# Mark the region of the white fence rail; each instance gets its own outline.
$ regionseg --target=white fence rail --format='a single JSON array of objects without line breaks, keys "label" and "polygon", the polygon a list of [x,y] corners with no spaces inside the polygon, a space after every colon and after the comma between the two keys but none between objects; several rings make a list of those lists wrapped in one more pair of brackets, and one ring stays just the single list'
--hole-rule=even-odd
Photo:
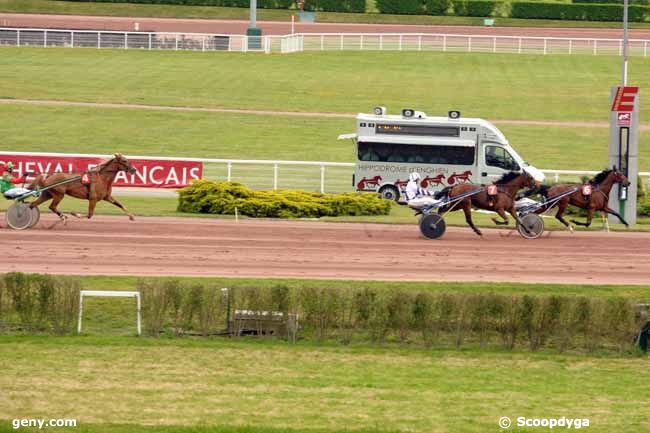
[{"label": "white fence rail", "polygon": [[[509,53],[550,55],[557,54],[622,55],[623,43],[621,39],[534,37],[411,33],[405,34],[373,33],[305,33],[282,36],[272,36],[250,37],[243,35],[184,33],[102,31],[98,30],[68,30],[0,28],[0,45],[9,46],[105,48],[118,49],[177,50],[240,52],[292,53],[306,51],[420,51]],[[648,57],[650,40],[630,39],[629,44],[629,55]]]}]

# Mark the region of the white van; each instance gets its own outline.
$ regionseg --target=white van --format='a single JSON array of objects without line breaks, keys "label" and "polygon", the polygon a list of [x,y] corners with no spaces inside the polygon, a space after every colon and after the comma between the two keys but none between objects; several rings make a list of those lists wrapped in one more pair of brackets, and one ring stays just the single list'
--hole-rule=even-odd
[{"label": "white van", "polygon": [[425,113],[409,109],[403,109],[400,115],[387,115],[385,107],[376,107],[373,114],[358,114],[356,134],[343,134],[338,139],[353,139],[356,147],[356,165],[353,184],[358,191],[377,191],[386,199],[399,200],[408,181],[409,173],[418,172],[421,176],[421,186],[435,192],[447,186],[463,183],[490,184],[505,172],[526,170],[540,182],[544,180],[543,174],[521,158],[498,128],[486,120],[475,118],[461,118],[459,111],[450,111],[447,117],[428,117]]}]

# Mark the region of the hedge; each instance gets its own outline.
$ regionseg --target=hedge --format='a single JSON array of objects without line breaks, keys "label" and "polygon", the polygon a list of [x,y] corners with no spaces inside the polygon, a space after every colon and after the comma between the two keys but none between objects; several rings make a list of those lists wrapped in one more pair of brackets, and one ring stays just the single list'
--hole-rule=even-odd
[{"label": "hedge", "polygon": [[386,14],[400,14],[419,15],[425,13],[425,0],[376,0],[375,5],[380,12]]},{"label": "hedge", "polygon": [[452,0],[453,5],[454,15],[459,16],[484,17],[492,16],[495,10],[502,2],[490,0]]},{"label": "hedge", "polygon": [[324,194],[294,190],[264,191],[255,191],[243,185],[233,182],[219,182],[200,180],[179,191],[179,199],[178,210],[182,212],[234,215],[236,209],[239,214],[253,217],[282,218],[290,218],[305,217],[314,218],[326,216],[377,215],[387,215],[391,208],[391,203],[372,194],[362,193]]},{"label": "hedge", "polygon": [[447,15],[449,11],[451,4],[451,0],[427,0],[426,5],[426,13],[430,15]]},{"label": "hedge", "polygon": [[[571,2],[575,4],[623,4],[625,0],[572,0]],[[629,0],[629,5],[650,5],[650,0]]]},{"label": "hedge", "polygon": [[[529,2],[514,2],[512,5],[511,18],[539,19],[575,20],[582,21],[621,21],[623,17],[623,6],[616,4],[571,4],[551,3]],[[629,6],[629,20],[635,22],[641,22],[650,16],[650,9],[642,6]]]},{"label": "hedge", "polygon": [[[121,3],[159,4],[183,5],[194,6],[209,6],[250,8],[250,0],[72,0],[70,1],[85,2],[98,2]],[[295,4],[295,0],[258,0],[257,4],[258,8],[279,9],[289,9]]]},{"label": "hedge", "polygon": [[341,12],[345,12],[366,13],[366,0],[305,0],[304,6],[304,10],[309,11]]}]

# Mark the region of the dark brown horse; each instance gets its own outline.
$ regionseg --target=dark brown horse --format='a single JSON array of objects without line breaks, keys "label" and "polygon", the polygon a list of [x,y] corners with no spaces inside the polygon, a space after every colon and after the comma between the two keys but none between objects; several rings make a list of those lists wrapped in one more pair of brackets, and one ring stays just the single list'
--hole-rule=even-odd
[{"label": "dark brown horse", "polygon": [[465,215],[466,221],[476,234],[482,235],[481,231],[474,225],[471,212],[472,207],[496,212],[503,220],[502,221],[492,218],[496,225],[507,225],[509,222],[506,212],[510,213],[517,221],[518,219],[515,209],[515,196],[520,189],[533,187],[535,184],[533,177],[527,173],[510,172],[505,174],[494,183],[494,196],[488,193],[489,186],[478,187],[477,185],[463,184],[446,188],[436,195],[437,198],[446,193],[451,200],[455,197],[475,190],[480,187],[481,191],[474,195],[464,198],[457,203],[442,207],[439,212],[442,213],[452,210],[457,210],[462,209]]},{"label": "dark brown horse", "polygon": [[81,173],[67,173],[41,174],[30,184],[30,190],[43,189],[56,183],[75,178],[80,179],[44,191],[34,202],[30,203],[31,208],[36,207],[52,198],[49,208],[65,222],[66,216],[56,209],[66,194],[76,198],[88,200],[89,202],[87,218],[92,218],[97,202],[104,200],[120,208],[129,216],[130,220],[135,220],[134,216],[125,207],[112,197],[112,184],[118,172],[124,171],[133,174],[137,171],[130,162],[121,154],[115,154],[114,157],[102,163],[94,169]]},{"label": "dark brown horse", "polygon": [[[571,226],[563,217],[564,212],[569,204],[587,210],[587,219],[586,223],[581,222],[574,220],[570,220],[575,224],[582,226],[589,227],[592,222],[594,211],[602,211],[614,215],[626,226],[629,224],[622,218],[620,214],[608,207],[609,197],[613,184],[618,183],[628,187],[631,184],[625,175],[617,170],[616,165],[613,168],[602,171],[586,184],[590,186],[591,194],[585,195],[583,191],[583,185],[577,184],[559,184],[549,187],[544,187],[540,189],[540,194],[548,200],[561,194],[577,188],[575,192],[559,200],[557,204],[558,210],[555,217],[568,228],[572,230]],[[541,213],[548,209],[541,209]]]}]

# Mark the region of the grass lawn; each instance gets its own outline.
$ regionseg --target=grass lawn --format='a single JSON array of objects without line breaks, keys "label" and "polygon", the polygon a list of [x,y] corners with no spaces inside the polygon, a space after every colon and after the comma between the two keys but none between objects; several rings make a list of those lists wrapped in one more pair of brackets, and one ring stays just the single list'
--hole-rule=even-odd
[{"label": "grass lawn", "polygon": [[[433,115],[444,115],[451,109],[460,110],[466,116],[490,119],[577,120],[607,121],[609,109],[609,87],[619,81],[620,60],[616,57],[446,53],[350,52],[303,53],[294,55],[245,55],[233,53],[145,52],[124,50],[5,48],[0,50],[0,67],[4,72],[0,87],[0,97],[203,107],[216,107],[295,111],[353,113],[370,111],[375,105],[386,105],[393,114],[405,107],[414,107]],[[629,82],[644,88],[650,87],[650,58],[631,58]]]},{"label": "grass lawn", "polygon": [[[3,149],[26,151],[54,151],[68,153],[109,153],[120,152],[130,155],[182,156],[191,157],[249,159],[313,160],[317,161],[354,162],[354,148],[349,140],[337,140],[338,134],[355,131],[354,119],[254,115],[249,114],[178,112],[131,109],[17,105],[0,104],[0,117]],[[598,170],[604,168],[608,153],[609,132],[608,128],[586,128],[504,125],[496,123],[523,157],[540,168]],[[650,171],[650,137],[641,133],[639,163],[641,171]],[[347,173],[342,186],[347,187],[350,182]]]},{"label": "grass lawn", "polygon": [[601,357],[520,353],[461,351],[440,351],[412,349],[324,346],[244,339],[178,340],[96,337],[0,337],[0,407],[1,431],[9,431],[11,418],[76,418],[80,427],[55,431],[74,432],[167,432],[180,431],[219,432],[230,431],[227,426],[248,426],[241,432],[298,431],[400,431],[436,433],[449,432],[467,433],[497,431],[497,420],[502,416],[590,418],[590,431],[598,433],[636,433],[650,429],[645,404],[650,398],[650,385],[638,377],[647,366],[647,359],[628,357]]},{"label": "grass lawn", "polygon": [[[0,0],[0,12],[91,15],[180,18],[202,18],[248,20],[250,11],[246,8],[209,7],[199,6],[134,4],[116,3],[91,3],[49,0]],[[367,11],[372,13],[341,13],[319,12],[317,16],[317,22],[364,23],[389,24],[450,25],[483,25],[483,18],[450,16],[400,15],[381,14],[368,2]],[[496,18],[495,26],[534,27],[601,27],[620,28],[620,22],[589,22],[579,21]],[[296,10],[280,10],[258,9],[258,21],[290,21],[292,15],[296,15]],[[649,28],[650,23],[630,23],[630,28]]]}]

